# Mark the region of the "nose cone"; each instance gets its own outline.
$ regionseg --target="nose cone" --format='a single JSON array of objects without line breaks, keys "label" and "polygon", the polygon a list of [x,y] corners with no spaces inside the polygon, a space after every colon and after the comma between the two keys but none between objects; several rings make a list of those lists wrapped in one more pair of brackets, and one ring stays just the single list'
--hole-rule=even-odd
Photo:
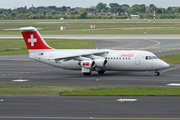
[{"label": "nose cone", "polygon": [[169,63],[168,65],[165,61],[163,64],[163,68],[168,68],[169,67]]}]

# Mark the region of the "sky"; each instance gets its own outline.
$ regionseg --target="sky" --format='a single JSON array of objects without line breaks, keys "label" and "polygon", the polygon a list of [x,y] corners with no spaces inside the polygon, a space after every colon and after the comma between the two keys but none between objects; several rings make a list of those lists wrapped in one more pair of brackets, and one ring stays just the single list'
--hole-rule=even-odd
[{"label": "sky", "polygon": [[99,2],[106,3],[109,8],[109,3],[117,3],[121,5],[123,4],[127,4],[131,6],[135,4],[145,4],[147,7],[149,4],[153,4],[157,6],[157,7],[168,8],[170,6],[176,7],[180,7],[180,0],[0,0],[0,8],[9,9],[9,8],[13,9],[15,8],[27,6],[27,8],[31,7],[33,5],[34,7],[43,6],[57,6],[55,7],[70,6],[72,8],[78,7],[89,8],[91,6],[96,6]]}]

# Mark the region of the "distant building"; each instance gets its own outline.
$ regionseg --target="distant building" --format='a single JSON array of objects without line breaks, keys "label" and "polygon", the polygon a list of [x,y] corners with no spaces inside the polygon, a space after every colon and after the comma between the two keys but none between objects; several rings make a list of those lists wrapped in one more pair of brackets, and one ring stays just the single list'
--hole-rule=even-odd
[{"label": "distant building", "polygon": [[0,16],[2,16],[6,17],[6,15],[4,14],[0,14]]},{"label": "distant building", "polygon": [[105,15],[110,16],[115,16],[117,14],[113,13],[109,12],[110,13],[106,13]]},{"label": "distant building", "polygon": [[92,13],[88,13],[88,15],[95,15],[95,12],[90,12]]},{"label": "distant building", "polygon": [[53,9],[39,9],[38,13],[39,12],[44,12],[45,10],[46,13],[50,13],[50,12],[55,10]]},{"label": "distant building", "polygon": [[103,15],[103,13],[96,13],[96,15]]},{"label": "distant building", "polygon": [[124,13],[122,12],[118,13],[116,13],[117,16],[122,15],[124,15]]},{"label": "distant building", "polygon": [[96,9],[96,6],[90,6],[90,8],[86,8],[76,7],[75,10],[76,11],[79,13],[81,11],[88,9]]},{"label": "distant building", "polygon": [[120,15],[124,15],[123,11],[122,13],[121,11]]},{"label": "distant building", "polygon": [[79,14],[80,11],[88,9],[89,8],[85,8],[77,7],[76,9],[75,7],[75,12],[76,10]]},{"label": "distant building", "polygon": [[90,9],[96,9],[96,6],[90,6]]},{"label": "distant building", "polygon": [[138,15],[131,15],[131,18],[134,19],[140,19],[140,16]]}]

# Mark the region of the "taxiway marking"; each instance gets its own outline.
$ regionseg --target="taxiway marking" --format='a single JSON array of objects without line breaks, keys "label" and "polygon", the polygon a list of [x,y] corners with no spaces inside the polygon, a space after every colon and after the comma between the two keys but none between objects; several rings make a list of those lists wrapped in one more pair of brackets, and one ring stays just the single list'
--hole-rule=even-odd
[{"label": "taxiway marking", "polygon": [[118,99],[117,101],[123,102],[121,101],[127,102],[125,101],[130,102],[134,102],[138,100],[136,99]]},{"label": "taxiway marking", "polygon": [[158,44],[144,48],[140,48],[140,50],[145,49],[147,49],[159,46],[160,44],[160,42],[156,40],[145,39],[141,39],[143,40],[156,42]]},{"label": "taxiway marking", "polygon": [[11,80],[14,82],[25,82],[30,80],[17,79],[18,80]]},{"label": "taxiway marking", "polygon": [[171,83],[169,84],[166,85],[173,86],[180,86],[180,83]]},{"label": "taxiway marking", "polygon": [[180,66],[179,66],[165,70],[160,73],[162,73],[173,70],[179,68]]}]

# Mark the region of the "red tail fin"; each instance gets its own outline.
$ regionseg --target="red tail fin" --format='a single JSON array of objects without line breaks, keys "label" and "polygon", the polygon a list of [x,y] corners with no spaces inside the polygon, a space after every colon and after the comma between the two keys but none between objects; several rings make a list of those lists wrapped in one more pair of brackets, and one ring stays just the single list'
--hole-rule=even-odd
[{"label": "red tail fin", "polygon": [[30,50],[47,50],[52,49],[45,41],[40,34],[36,28],[32,27],[27,27],[25,28],[20,28],[22,35],[25,41],[26,45],[29,51]]}]

